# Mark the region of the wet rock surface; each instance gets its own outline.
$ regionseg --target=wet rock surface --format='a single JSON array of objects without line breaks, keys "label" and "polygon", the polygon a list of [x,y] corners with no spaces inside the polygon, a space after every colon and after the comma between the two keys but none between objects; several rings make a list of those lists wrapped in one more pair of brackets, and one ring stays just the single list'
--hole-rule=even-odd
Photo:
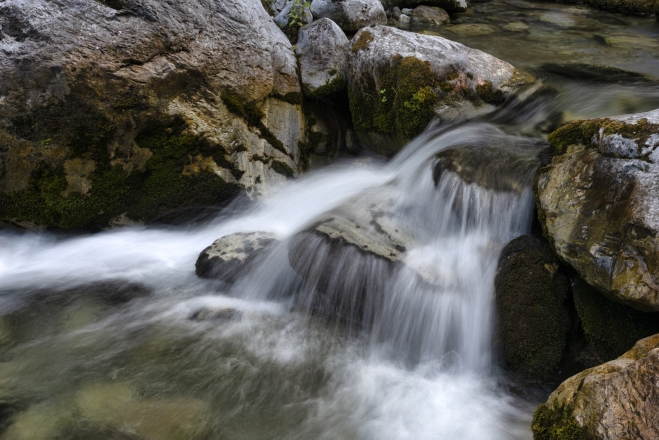
[{"label": "wet rock surface", "polygon": [[196,263],[196,274],[202,278],[218,279],[230,284],[234,283],[240,275],[244,273],[255,260],[277,242],[273,234],[262,232],[253,232],[249,233],[239,233],[228,235],[217,240],[209,247],[202,251]]},{"label": "wet rock surface", "polygon": [[486,145],[478,146],[464,146],[454,147],[444,150],[436,155],[437,160],[433,170],[433,177],[436,187],[444,172],[452,172],[459,175],[465,183],[474,183],[484,188],[496,191],[503,191],[521,193],[528,188],[533,179],[534,172],[540,164],[538,154],[546,144],[542,139],[522,139],[511,145],[510,139],[506,141],[504,145],[497,145],[496,139],[491,139]]},{"label": "wet rock surface", "polygon": [[349,40],[339,26],[331,20],[322,18],[300,29],[296,49],[300,70],[300,75],[304,93],[312,99],[319,99],[346,88],[347,84],[346,75],[347,51]]},{"label": "wet rock surface", "polygon": [[653,439],[659,431],[659,394],[656,384],[656,379],[659,374],[659,335],[655,335],[637,342],[633,348],[617,359],[596,367],[584,371],[566,380],[550,396],[545,404],[539,406],[534,415],[532,428],[536,439],[542,440],[559,438],[620,439],[624,438]]},{"label": "wet rock surface", "polygon": [[548,136],[555,154],[550,165],[539,170],[537,177],[537,203],[546,234],[559,256],[575,268],[586,281],[614,300],[644,311],[659,311],[659,205],[656,198],[659,190],[659,111],[652,112],[601,119],[572,122]]},{"label": "wet rock surface", "polygon": [[395,138],[409,139],[420,133],[434,117],[452,118],[468,114],[472,115],[490,111],[503,104],[510,95],[522,85],[530,82],[533,78],[520,72],[513,66],[492,56],[440,37],[421,35],[383,26],[378,26],[362,30],[352,38],[348,59],[348,78],[352,116],[356,129]]},{"label": "wet rock surface", "polygon": [[224,204],[241,192],[254,194],[297,173],[300,163],[299,145],[305,142],[304,116],[299,104],[301,91],[296,71],[296,60],[290,43],[257,0],[212,2],[183,1],[170,4],[154,0],[110,2],[90,1],[83,8],[77,0],[35,3],[11,0],[0,5],[0,25],[3,30],[0,55],[1,86],[0,132],[2,171],[0,178],[1,220],[67,228],[105,227],[116,217],[148,221],[178,206]]},{"label": "wet rock surface", "polygon": [[467,10],[468,5],[466,0],[392,0],[387,1],[394,6],[412,8],[418,7],[420,5],[424,5],[436,7],[439,7],[449,12],[463,12]]},{"label": "wet rock surface", "polygon": [[450,18],[447,12],[443,8],[422,5],[415,8],[411,11],[411,19],[416,22],[423,23],[431,23],[437,25],[441,25],[450,23]]}]

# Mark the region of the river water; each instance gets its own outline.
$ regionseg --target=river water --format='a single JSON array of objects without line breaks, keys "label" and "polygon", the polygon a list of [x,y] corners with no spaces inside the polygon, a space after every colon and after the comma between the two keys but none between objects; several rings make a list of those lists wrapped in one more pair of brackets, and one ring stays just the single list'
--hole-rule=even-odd
[{"label": "river water", "polygon": [[[387,163],[374,157],[347,160],[316,170],[271,191],[255,202],[238,201],[213,221],[185,227],[134,227],[75,237],[43,233],[0,232],[0,439],[426,439],[530,439],[531,414],[538,401],[517,394],[496,366],[492,345],[493,313],[493,283],[499,251],[510,239],[530,231],[533,212],[531,181],[540,141],[519,136],[542,132],[542,122],[559,114],[562,119],[656,109],[659,92],[653,79],[593,68],[587,79],[574,78],[574,69],[547,64],[606,64],[650,76],[656,69],[658,46],[643,43],[659,36],[657,25],[645,20],[596,12],[581,6],[506,1],[477,5],[447,28],[417,28],[412,30],[443,35],[481,49],[533,71],[559,91],[506,109],[487,121],[431,128]],[[368,324],[358,328],[313,314],[308,306],[317,294],[313,283],[303,283],[287,261],[289,241],[320,217],[341,206],[357,212],[383,192],[390,197],[391,218],[416,236],[403,261],[423,275],[424,281],[409,270],[394,271],[378,293],[381,303],[369,310]],[[231,233],[261,231],[274,233],[281,243],[232,286],[197,278],[193,270],[199,253],[218,238]],[[454,172],[445,172],[433,182],[436,154],[456,147],[489,150],[479,169],[498,166],[499,176],[486,173],[483,181],[467,183]],[[320,259],[319,268],[340,277],[351,272],[350,253],[335,259]],[[232,309],[240,319],[201,321],[189,318],[201,308]],[[606,38],[616,38],[583,56],[579,53],[602,41],[589,35],[607,28]],[[488,190],[510,174],[519,188],[512,191]],[[488,162],[498,147],[501,158]]]}]

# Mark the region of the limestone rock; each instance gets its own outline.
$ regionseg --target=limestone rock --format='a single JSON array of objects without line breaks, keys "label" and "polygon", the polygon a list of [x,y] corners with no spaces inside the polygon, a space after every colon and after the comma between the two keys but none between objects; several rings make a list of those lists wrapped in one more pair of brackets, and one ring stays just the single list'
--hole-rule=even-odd
[{"label": "limestone rock", "polygon": [[531,236],[521,236],[510,242],[502,251],[495,281],[496,302],[499,328],[498,335],[504,366],[508,369],[524,376],[534,378],[545,378],[555,370],[562,358],[569,326],[569,313],[565,303],[569,292],[569,281],[561,269],[560,262],[546,242]]},{"label": "limestone rock", "polygon": [[392,5],[402,7],[415,7],[421,4],[441,8],[449,12],[463,12],[467,10],[468,4],[466,0],[388,0]]},{"label": "limestone rock", "polygon": [[78,0],[31,2],[8,0],[0,4],[0,74],[3,80],[0,86],[0,169],[0,220],[68,228],[103,228],[114,218],[153,221],[172,208],[226,203],[239,192],[256,193],[285,180],[288,174],[296,174],[300,167],[298,146],[305,143],[305,119],[300,104],[301,92],[292,45],[257,0],[184,0],[171,3],[153,0],[89,1],[82,6]]},{"label": "limestone rock", "polygon": [[640,341],[629,351],[617,359],[584,371],[566,380],[551,394],[546,403],[539,406],[534,415],[532,427],[534,439],[543,440],[562,438],[609,440],[626,439],[655,439],[659,428],[659,388],[656,381],[659,376],[659,335],[654,335]]},{"label": "limestone rock", "polygon": [[196,263],[196,272],[199,277],[206,278],[218,279],[231,284],[248,268],[250,263],[260,256],[266,250],[277,242],[273,234],[262,232],[253,232],[251,233],[239,233],[228,235],[217,240],[209,247],[202,251]]},{"label": "limestone rock", "polygon": [[345,88],[347,84],[346,77],[347,50],[349,45],[349,41],[339,26],[331,20],[326,18],[322,18],[309,25],[302,27],[299,32],[296,48],[296,53],[298,57],[302,87],[306,95],[314,99],[318,99]]},{"label": "limestone rock", "polygon": [[363,132],[374,133],[396,138],[409,139],[420,133],[435,116],[450,118],[491,111],[504,102],[520,86],[534,79],[520,72],[511,65],[488,54],[440,37],[412,33],[385,26],[377,26],[362,30],[353,37],[348,55],[348,79],[352,114],[355,127]]},{"label": "limestone rock", "polygon": [[411,14],[413,22],[424,23],[428,23],[438,25],[450,24],[450,18],[448,14],[445,10],[438,7],[434,7],[422,5],[417,7],[413,9]]},{"label": "limestone rock", "polygon": [[327,18],[333,21],[341,27],[346,33],[353,33],[364,27],[387,23],[387,17],[381,2],[378,0],[313,0],[311,3],[311,10],[315,19]]},{"label": "limestone rock", "polygon": [[608,118],[573,122],[551,134],[549,138],[555,154],[550,164],[539,170],[537,176],[537,203],[546,234],[560,257],[574,267],[587,282],[614,300],[644,311],[659,311],[659,183],[659,109],[651,112]]}]

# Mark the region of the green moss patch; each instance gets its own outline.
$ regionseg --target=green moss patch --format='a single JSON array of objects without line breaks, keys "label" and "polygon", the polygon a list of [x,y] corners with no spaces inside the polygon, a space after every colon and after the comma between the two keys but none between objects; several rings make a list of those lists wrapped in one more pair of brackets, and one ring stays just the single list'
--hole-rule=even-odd
[{"label": "green moss patch", "polygon": [[367,49],[370,44],[374,39],[372,33],[367,30],[363,30],[359,36],[353,44],[351,48],[351,52],[356,52]]},{"label": "green moss patch", "polygon": [[390,66],[381,68],[378,77],[378,83],[366,73],[361,79],[361,91],[354,88],[349,89],[350,106],[354,124],[357,129],[376,132],[391,136],[398,135],[409,140],[422,132],[435,115],[434,108],[438,98],[434,90],[439,84],[439,80],[432,70],[429,62],[412,57],[393,56]]},{"label": "green moss patch", "polygon": [[87,194],[72,193],[65,197],[63,193],[68,185],[63,165],[43,162],[32,172],[28,187],[23,191],[0,194],[1,220],[31,221],[38,224],[61,228],[93,228],[106,226],[110,219],[125,212],[133,219],[150,220],[170,209],[188,205],[204,205],[221,203],[233,197],[238,191],[237,185],[229,185],[214,173],[203,171],[194,176],[184,176],[182,172],[190,157],[199,154],[212,157],[218,165],[232,169],[232,165],[226,161],[222,147],[210,143],[205,139],[184,133],[187,125],[179,118],[166,122],[148,122],[135,141],[142,148],[147,148],[154,154],[146,163],[143,172],[126,173],[121,165],[112,166],[107,145],[111,138],[107,119],[101,119],[78,127],[70,144],[68,157],[83,157],[94,160],[96,167],[88,177],[91,182],[91,188]]},{"label": "green moss patch", "polygon": [[560,263],[548,244],[537,238],[530,236],[521,236],[509,243],[502,252],[497,275],[495,279],[496,302],[499,325],[498,335],[501,346],[504,364],[507,369],[526,377],[543,379],[549,376],[558,366],[564,352],[569,324],[569,314],[565,304],[569,289],[569,281],[560,268]]},{"label": "green moss patch", "polygon": [[633,347],[637,341],[651,335],[659,333],[659,312],[649,313],[638,311],[622,304],[611,301],[601,293],[582,280],[578,280],[573,286],[574,298],[575,305],[587,340],[592,343],[599,355],[606,361],[615,359]]},{"label": "green moss patch", "polygon": [[534,413],[531,427],[534,440],[587,440],[586,429],[578,425],[572,416],[572,408],[550,408],[545,404],[540,404]]},{"label": "green moss patch", "polygon": [[491,82],[485,80],[485,82],[476,86],[476,90],[480,98],[485,102],[489,104],[498,105],[502,105],[505,101],[505,97],[504,93],[500,90],[495,90],[493,87]]},{"label": "green moss patch", "polygon": [[304,93],[309,99],[314,101],[318,101],[324,98],[333,94],[341,91],[347,88],[347,81],[341,76],[337,76],[331,81],[327,84],[316,89],[312,91],[308,90],[305,86]]}]

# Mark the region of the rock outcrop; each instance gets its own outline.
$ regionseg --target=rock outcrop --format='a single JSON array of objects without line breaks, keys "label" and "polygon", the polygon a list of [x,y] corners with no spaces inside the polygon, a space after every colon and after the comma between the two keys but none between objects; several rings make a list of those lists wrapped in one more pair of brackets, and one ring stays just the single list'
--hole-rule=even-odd
[{"label": "rock outcrop", "polygon": [[249,267],[249,265],[262,255],[272,246],[277,243],[275,235],[264,232],[253,232],[249,233],[237,233],[225,236],[217,240],[210,246],[202,251],[196,263],[196,275],[202,278],[218,279],[232,285]]},{"label": "rock outcrop", "polygon": [[659,109],[651,112],[617,117],[573,122],[549,135],[554,155],[550,163],[539,170],[536,177],[537,204],[546,235],[560,257],[576,269],[583,279],[612,299],[643,311],[659,311],[659,183]]},{"label": "rock outcrop", "polygon": [[317,100],[347,87],[346,73],[347,55],[349,41],[339,26],[331,20],[326,18],[322,18],[309,25],[302,27],[299,32],[296,48],[296,54],[298,58],[302,87],[306,96]]},{"label": "rock outcrop", "polygon": [[353,33],[362,28],[375,25],[385,24],[387,21],[386,13],[382,4],[379,0],[313,0],[311,3],[311,11],[315,19],[327,18],[335,22],[347,33]]},{"label": "rock outcrop", "polygon": [[348,55],[348,78],[351,110],[356,130],[401,139],[409,139],[420,133],[434,117],[450,118],[491,111],[504,102],[520,86],[529,82],[534,78],[519,71],[511,65],[488,54],[440,37],[416,34],[384,26],[378,26],[362,30],[354,36]]},{"label": "rock outcrop", "polygon": [[28,2],[9,0],[0,4],[0,77],[0,146],[0,220],[73,228],[104,227],[121,214],[130,219],[152,220],[167,210],[183,206],[225,203],[241,191],[253,194],[298,172],[305,143],[305,119],[301,107],[301,93],[292,46],[257,0],[184,0],[171,3],[154,0]]},{"label": "rock outcrop", "polygon": [[535,440],[580,439],[612,440],[627,439],[655,439],[659,430],[659,388],[656,383],[659,376],[659,334],[639,341],[633,348],[617,359],[599,366],[584,371],[566,380],[550,396],[546,403],[539,406],[534,415],[532,427]]},{"label": "rock outcrop", "polygon": [[502,251],[495,281],[495,289],[498,320],[498,339],[504,367],[527,378],[545,378],[557,368],[564,352],[570,322],[568,309],[565,305],[569,290],[569,280],[561,269],[560,262],[546,242],[531,236],[521,236],[510,242]]}]

